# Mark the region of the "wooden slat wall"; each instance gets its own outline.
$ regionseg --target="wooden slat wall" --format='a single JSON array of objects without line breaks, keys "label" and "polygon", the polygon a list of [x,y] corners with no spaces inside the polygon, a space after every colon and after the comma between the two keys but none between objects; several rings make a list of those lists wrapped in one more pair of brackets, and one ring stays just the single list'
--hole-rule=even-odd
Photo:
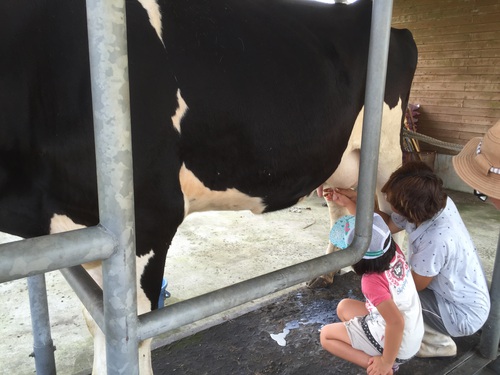
[{"label": "wooden slat wall", "polygon": [[[500,119],[500,0],[394,0],[392,25],[397,28],[407,28],[412,31],[419,50],[419,60],[410,98],[410,103],[421,105],[420,116],[417,131],[446,142],[464,144],[472,137],[482,136],[490,127]],[[422,149],[448,153],[452,152],[422,143]]]}]

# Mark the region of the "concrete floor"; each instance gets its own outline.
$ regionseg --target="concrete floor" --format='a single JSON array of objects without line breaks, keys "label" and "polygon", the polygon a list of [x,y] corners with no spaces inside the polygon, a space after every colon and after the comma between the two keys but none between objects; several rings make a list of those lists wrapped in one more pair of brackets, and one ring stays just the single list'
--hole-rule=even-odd
[{"label": "concrete floor", "polygon": [[[153,351],[153,368],[155,374],[210,375],[216,374],[259,375],[269,374],[292,375],[362,375],[367,373],[355,365],[330,354],[321,347],[319,337],[319,330],[326,324],[340,321],[335,313],[340,300],[346,297],[363,300],[360,288],[360,277],[351,272],[336,276],[334,286],[312,290],[304,286],[293,292],[283,295],[275,302],[241,316],[177,341]],[[481,335],[476,334],[471,336],[455,339],[458,349],[457,356],[444,358],[414,358],[401,366],[397,375],[426,375],[430,374],[451,375],[499,375],[500,362],[487,364],[481,357],[474,353]]]},{"label": "concrete floor", "polygon": [[[326,247],[329,225],[327,210],[322,204],[322,199],[311,197],[293,208],[257,217],[246,211],[234,212],[213,212],[191,215],[180,227],[168,256],[165,275],[169,282],[168,290],[173,296],[167,300],[167,305],[308,259],[321,255]],[[55,354],[58,373],[71,375],[88,373],[92,360],[92,341],[81,315],[80,303],[59,273],[51,272],[46,275],[53,341],[57,348]],[[34,360],[28,356],[32,350],[31,326],[26,281],[19,280],[0,284],[0,374],[14,374],[25,375],[34,373]],[[488,279],[491,275],[500,226],[500,212],[469,194],[450,191],[473,238],[483,263]],[[277,295],[263,300],[251,302],[242,307],[173,332],[155,339],[154,346],[163,345],[262,306],[277,297]],[[0,234],[0,242],[12,240],[10,236]]]}]

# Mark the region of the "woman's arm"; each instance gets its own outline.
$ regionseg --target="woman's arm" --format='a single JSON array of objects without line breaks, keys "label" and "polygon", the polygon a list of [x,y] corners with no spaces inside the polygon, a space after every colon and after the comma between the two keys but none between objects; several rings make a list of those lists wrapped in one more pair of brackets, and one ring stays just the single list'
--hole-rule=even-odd
[{"label": "woman's arm", "polygon": [[430,277],[422,276],[418,274],[412,270],[412,276],[414,280],[417,291],[420,291],[424,289],[429,285],[433,278],[434,277]]},{"label": "woman's arm", "polygon": [[399,227],[392,221],[391,215],[390,215],[382,211],[377,208],[375,208],[375,212],[379,214],[384,220],[389,228],[392,234],[394,234],[399,232],[403,229]]},{"label": "woman's arm", "polygon": [[383,375],[392,373],[392,368],[400,348],[403,336],[405,322],[403,316],[392,299],[381,302],[376,308],[384,319],[386,324],[383,355],[370,358],[369,366],[367,369],[367,374],[381,374]]}]

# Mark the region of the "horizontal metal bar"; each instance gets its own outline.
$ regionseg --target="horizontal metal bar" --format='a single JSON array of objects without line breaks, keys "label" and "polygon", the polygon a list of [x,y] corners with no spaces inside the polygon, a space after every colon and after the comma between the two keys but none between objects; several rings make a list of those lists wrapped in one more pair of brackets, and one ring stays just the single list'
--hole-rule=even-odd
[{"label": "horizontal metal bar", "polygon": [[229,309],[250,301],[278,291],[332,271],[337,271],[354,263],[361,258],[369,243],[368,237],[363,238],[358,236],[354,240],[353,244],[348,248],[279,270],[223,288],[191,299],[176,303],[165,308],[153,311],[139,316],[139,340],[144,340]]},{"label": "horizontal metal bar", "polygon": [[104,320],[103,297],[103,292],[101,288],[82,266],[74,266],[74,267],[62,269],[60,271],[66,280],[99,327],[104,333]]},{"label": "horizontal metal bar", "polygon": [[51,271],[97,260],[106,259],[115,251],[116,241],[103,227],[96,226],[72,231],[17,241],[0,245],[0,283]]}]

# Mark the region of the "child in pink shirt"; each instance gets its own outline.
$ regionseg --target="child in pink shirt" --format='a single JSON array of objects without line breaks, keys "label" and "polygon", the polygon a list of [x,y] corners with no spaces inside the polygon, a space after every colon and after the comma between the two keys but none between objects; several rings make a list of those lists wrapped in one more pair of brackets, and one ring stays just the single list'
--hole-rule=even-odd
[{"label": "child in pink shirt", "polygon": [[[390,231],[385,222],[378,214],[374,214],[371,244],[362,259],[353,266],[354,271],[361,276],[361,288],[367,302],[344,298],[337,307],[337,314],[342,322],[330,324],[322,328],[320,336],[322,346],[331,353],[367,369],[367,373],[386,375],[397,371],[400,364],[408,360],[418,352],[424,331],[421,307],[417,291],[408,265],[403,254],[391,236]],[[330,240],[335,246],[344,249],[353,241],[355,218],[349,215],[343,217],[334,225],[330,234]]]}]

